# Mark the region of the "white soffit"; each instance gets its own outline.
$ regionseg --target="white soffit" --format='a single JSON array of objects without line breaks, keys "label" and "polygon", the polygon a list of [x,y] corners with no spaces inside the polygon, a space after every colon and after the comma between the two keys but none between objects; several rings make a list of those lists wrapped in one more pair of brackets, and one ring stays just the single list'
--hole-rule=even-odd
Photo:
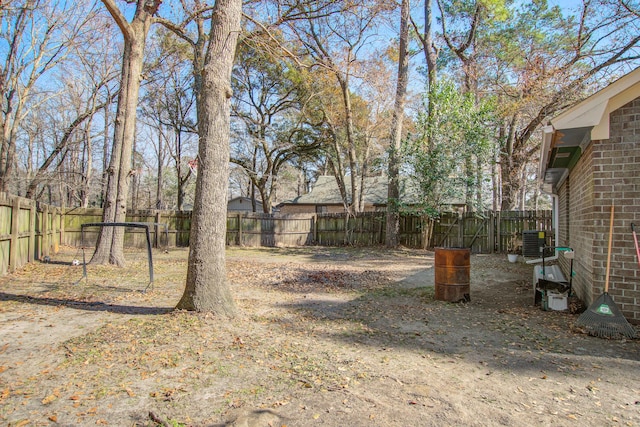
[{"label": "white soffit", "polygon": [[631,101],[640,96],[640,68],[637,69],[619,79],[550,121],[556,130],[586,127],[593,127],[591,134],[591,140],[609,139],[609,114]]}]

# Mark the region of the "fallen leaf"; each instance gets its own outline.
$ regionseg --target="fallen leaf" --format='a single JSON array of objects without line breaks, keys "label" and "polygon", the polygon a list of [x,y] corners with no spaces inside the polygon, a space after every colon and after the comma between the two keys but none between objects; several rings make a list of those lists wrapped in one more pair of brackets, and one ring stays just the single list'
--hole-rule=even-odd
[{"label": "fallen leaf", "polygon": [[43,405],[47,405],[51,403],[57,399],[57,397],[53,394],[51,394],[43,399],[41,402]]},{"label": "fallen leaf", "polygon": [[56,423],[58,422],[57,415],[54,414],[54,415],[49,416],[48,419],[53,422]]}]

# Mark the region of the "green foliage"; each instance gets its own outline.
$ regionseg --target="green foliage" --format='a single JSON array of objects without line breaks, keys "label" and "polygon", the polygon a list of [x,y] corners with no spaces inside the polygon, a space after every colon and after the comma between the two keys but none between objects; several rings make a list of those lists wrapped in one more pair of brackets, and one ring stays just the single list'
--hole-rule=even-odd
[{"label": "green foliage", "polygon": [[417,133],[409,138],[406,146],[409,164],[417,179],[423,203],[422,209],[425,214],[434,217],[439,210],[441,205],[463,199],[466,187],[477,183],[469,182],[463,166],[471,159],[477,158],[485,162],[488,158],[492,141],[495,104],[489,99],[477,101],[471,93],[462,94],[453,83],[446,81],[437,85],[431,93],[432,112],[424,111],[417,116]]}]

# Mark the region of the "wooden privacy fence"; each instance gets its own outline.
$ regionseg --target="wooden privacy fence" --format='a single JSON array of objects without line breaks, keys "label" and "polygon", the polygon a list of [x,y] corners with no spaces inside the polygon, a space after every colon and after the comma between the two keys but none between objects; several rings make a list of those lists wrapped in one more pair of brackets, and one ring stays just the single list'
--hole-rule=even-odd
[{"label": "wooden privacy fence", "polygon": [[61,237],[64,233],[64,225],[60,208],[37,203],[32,200],[0,193],[0,273],[4,274],[15,271],[30,262],[52,255],[57,252],[61,241]]},{"label": "wooden privacy fence", "polygon": [[[226,241],[228,245],[253,246],[295,246],[318,245],[333,246],[350,245],[363,246],[384,245],[386,236],[386,212],[368,212],[355,215],[335,214],[302,214],[290,215],[239,213],[228,213]],[[0,193],[0,274],[14,271],[27,263],[56,253],[61,245],[94,247],[99,227],[88,228],[82,241],[81,224],[101,221],[102,209],[63,209],[42,204],[27,199]],[[401,216],[399,241],[401,245],[414,248],[433,247],[468,247],[475,253],[505,252],[514,241],[521,245],[522,231],[543,230],[552,235],[551,211],[489,212],[478,213],[442,213],[439,219],[432,221],[420,216],[410,215]],[[138,222],[151,224],[151,238],[155,247],[188,246],[191,221],[191,212],[140,210],[127,213],[126,222]],[[146,247],[146,232],[129,228],[125,234],[125,246]],[[425,238],[430,235],[430,241],[425,244]]]},{"label": "wooden privacy fence", "polygon": [[457,247],[470,248],[473,253],[498,253],[507,252],[510,248],[517,249],[522,246],[522,235],[523,231],[542,230],[547,231],[547,244],[552,244],[550,239],[552,235],[552,211],[548,210],[538,211],[515,211],[497,212],[489,211],[477,213],[465,213],[461,215],[457,213],[448,212],[442,213],[439,219],[434,221],[431,247]]},{"label": "wooden privacy fence", "polygon": [[[362,246],[383,245],[386,238],[386,212],[366,212],[355,215],[335,214],[293,214],[289,215],[250,213],[228,213],[227,219],[226,245],[255,247],[296,246],[316,245],[333,246],[349,245]],[[458,214],[444,211],[435,222],[417,215],[402,215],[400,219],[400,230],[399,241],[401,245],[413,248],[436,247],[468,247],[475,253],[507,252],[510,243],[521,244],[521,232],[529,230],[546,230],[548,236],[552,236],[551,211],[488,212]],[[188,246],[191,221],[190,212],[142,210],[129,212],[126,221],[151,224],[152,238],[155,247],[174,246]],[[61,243],[73,246],[81,246],[80,228],[83,223],[101,221],[101,209],[70,209],[65,211]],[[144,248],[146,241],[144,233],[134,228],[125,232],[125,245]],[[99,229],[94,227],[85,233],[85,246],[94,246]],[[430,230],[431,234],[430,241],[424,244]]]},{"label": "wooden privacy fence", "polygon": [[[188,246],[191,214],[190,212],[151,210],[128,211],[124,222],[134,222],[148,224],[150,228],[152,243],[154,247],[180,246]],[[94,247],[101,227],[93,227],[86,229],[83,237],[81,228],[82,224],[102,222],[102,209],[88,209],[75,208],[65,210],[64,217],[64,231],[62,239],[62,244],[79,247],[83,245],[87,247]],[[124,238],[126,247],[146,247],[146,232],[138,228],[126,228]]]},{"label": "wooden privacy fence", "polygon": [[314,244],[314,237],[317,221],[314,215],[290,215],[284,216],[254,213],[250,214],[237,213],[227,215],[227,245],[250,246],[254,247],[261,246],[273,247],[278,246],[304,246]]},{"label": "wooden privacy fence", "polygon": [[[336,214],[299,215],[283,216],[263,214],[237,214],[228,216],[227,244],[247,246],[297,246],[315,244],[327,246],[353,245],[358,246],[383,245],[386,238],[386,212],[367,212],[354,215]],[[505,252],[511,247],[520,248],[522,244],[522,232],[533,230],[545,230],[549,239],[552,234],[552,212],[546,211],[521,211],[468,213],[462,214],[447,212],[442,213],[439,219],[432,221],[424,217],[412,215],[401,215],[399,241],[401,245],[414,248],[433,247],[459,247],[470,248],[473,253],[484,253]],[[425,246],[424,242],[431,229],[431,239]]]}]

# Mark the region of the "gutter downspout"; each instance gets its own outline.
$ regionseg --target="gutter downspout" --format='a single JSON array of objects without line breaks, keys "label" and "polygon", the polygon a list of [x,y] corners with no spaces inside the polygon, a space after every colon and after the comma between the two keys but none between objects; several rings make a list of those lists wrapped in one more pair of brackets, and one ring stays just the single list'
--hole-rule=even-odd
[{"label": "gutter downspout", "polygon": [[[540,180],[544,175],[548,158],[548,153],[555,131],[554,127],[550,122],[547,125],[543,127],[543,140],[541,145],[540,164],[538,174]],[[554,230],[554,246],[558,247],[559,237],[559,196],[551,192],[544,191],[541,185],[541,191],[546,194],[550,195],[552,198],[552,226]],[[559,256],[559,250],[555,249],[554,257],[544,258],[545,262],[548,260],[550,261],[557,260]],[[535,264],[540,263],[544,260],[541,258],[526,261],[527,264]]]}]

